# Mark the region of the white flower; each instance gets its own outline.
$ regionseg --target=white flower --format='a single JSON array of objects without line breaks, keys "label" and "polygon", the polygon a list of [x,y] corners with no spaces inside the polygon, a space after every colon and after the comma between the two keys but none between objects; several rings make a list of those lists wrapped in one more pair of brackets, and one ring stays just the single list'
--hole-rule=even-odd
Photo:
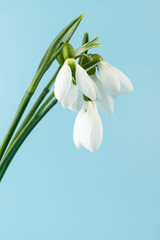
[{"label": "white flower", "polygon": [[100,96],[101,94],[101,98],[96,98],[96,102],[98,105],[102,110],[110,115],[114,114],[113,113],[113,101],[112,97],[108,94],[108,92],[105,88],[100,80],[96,74],[94,74],[90,76],[93,80],[96,86],[96,91],[98,88],[99,94]]},{"label": "white flower", "polygon": [[71,84],[70,88],[66,96],[62,99],[61,103],[64,108],[69,108],[71,110],[76,112],[80,110],[84,102],[83,97],[83,95],[81,91],[80,91],[78,86],[73,84]]},{"label": "white flower", "polygon": [[[67,59],[64,63],[56,78],[55,85],[55,97],[60,101],[61,101],[63,106],[66,107],[70,107],[71,109],[76,111],[79,110],[83,103],[82,98],[83,94],[85,95],[92,100],[96,100],[96,92],[94,88],[94,84],[92,80],[83,68],[73,59]],[[70,66],[68,65],[69,61],[73,61],[71,62],[75,64],[76,72],[75,70],[76,85],[72,83],[72,72]],[[80,90],[81,94],[79,92]]]},{"label": "white flower", "polygon": [[81,109],[76,118],[74,127],[74,131],[73,136],[74,142],[77,148],[85,147],[88,150],[92,152],[94,152],[98,149],[101,144],[103,136],[103,129],[100,117],[97,111],[97,108],[95,102],[89,101],[85,101],[84,104]]},{"label": "white flower", "polygon": [[100,80],[101,80],[106,92],[111,96],[116,98],[117,96],[118,98],[119,94],[125,94],[130,93],[133,89],[132,83],[130,81],[126,75],[116,68],[104,61],[100,61],[98,65],[98,68],[100,76]]}]

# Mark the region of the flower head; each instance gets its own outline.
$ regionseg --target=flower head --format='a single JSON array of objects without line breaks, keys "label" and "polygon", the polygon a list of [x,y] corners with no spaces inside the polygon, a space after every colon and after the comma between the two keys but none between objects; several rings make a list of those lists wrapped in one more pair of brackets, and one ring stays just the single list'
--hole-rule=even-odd
[{"label": "flower head", "polygon": [[98,91],[100,96],[102,97],[100,98],[96,98],[96,102],[101,109],[103,111],[110,115],[114,114],[113,113],[113,100],[112,98],[108,93],[103,85],[102,81],[100,80],[96,74],[92,74],[94,75],[91,75],[92,80],[93,79],[95,86],[96,84],[96,89],[99,89],[96,91]]},{"label": "flower head", "polygon": [[[87,55],[87,51],[82,57],[79,65],[74,58],[76,54],[71,46],[66,44],[64,49],[63,58],[64,58],[63,65],[57,76],[55,84],[55,96],[61,103],[64,108],[68,108],[73,111],[79,111],[75,121],[74,128],[73,136],[74,142],[77,148],[83,147],[92,152],[95,152],[100,146],[102,141],[103,135],[103,130],[102,123],[100,117],[98,113],[96,104],[105,112],[112,116],[113,112],[113,98],[117,98],[121,94],[125,94],[130,93],[133,89],[132,84],[126,75],[116,68],[104,61],[100,55],[96,54],[91,54]],[[99,76],[95,73],[98,67]],[[87,69],[87,72],[84,70]]]},{"label": "flower head", "polygon": [[83,99],[83,94],[85,95],[92,100],[96,100],[96,92],[94,86],[94,84],[92,80],[83,68],[73,59],[66,59],[62,67],[57,76],[55,83],[55,95],[58,100],[61,101],[63,106],[65,107],[69,107],[72,105],[73,110],[78,110],[80,109],[78,108],[82,106],[79,101],[79,100],[83,103],[81,100]]},{"label": "flower head", "polygon": [[74,131],[73,136],[74,142],[77,148],[85,147],[88,150],[92,152],[94,152],[98,149],[101,144],[103,136],[103,129],[100,117],[98,113],[97,108],[95,102],[91,101],[85,101],[84,104],[81,109],[76,118],[74,127]]},{"label": "flower head", "polygon": [[132,83],[130,81],[126,75],[119,70],[108,63],[104,61],[100,61],[98,64],[98,68],[100,76],[100,80],[101,80],[103,86],[108,94],[113,97],[118,97],[120,93],[121,94],[126,94],[130,93],[133,89]]}]

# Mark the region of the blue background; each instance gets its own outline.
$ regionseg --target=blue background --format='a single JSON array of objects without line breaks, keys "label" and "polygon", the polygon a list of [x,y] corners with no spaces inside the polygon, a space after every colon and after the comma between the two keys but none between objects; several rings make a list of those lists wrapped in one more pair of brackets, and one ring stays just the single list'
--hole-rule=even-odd
[{"label": "blue background", "polygon": [[[53,1],[40,1],[0,0],[0,131],[0,140],[2,141],[24,92],[30,83],[40,60],[51,41],[60,30],[74,18],[84,12],[87,13],[78,30],[71,41],[76,49],[79,46],[84,32],[89,31],[91,37],[100,36],[99,41],[103,46],[95,51],[102,54],[104,59],[127,74],[133,83],[134,89],[133,93],[125,96],[121,96],[114,102],[115,110],[112,117],[100,112],[103,123],[104,133],[103,142],[99,150],[93,154],[84,149],[76,150],[72,138],[73,127],[76,114],[64,109],[58,104],[36,128],[25,142],[11,164],[0,186],[0,239],[7,240],[13,239],[18,240],[52,239],[61,240],[108,240],[160,240],[160,234],[160,103],[160,27],[160,2],[156,0],[137,0],[133,1],[123,0],[100,0],[96,2],[84,0],[78,1],[69,0]],[[54,64],[43,79],[31,103],[31,105],[56,69]]]}]

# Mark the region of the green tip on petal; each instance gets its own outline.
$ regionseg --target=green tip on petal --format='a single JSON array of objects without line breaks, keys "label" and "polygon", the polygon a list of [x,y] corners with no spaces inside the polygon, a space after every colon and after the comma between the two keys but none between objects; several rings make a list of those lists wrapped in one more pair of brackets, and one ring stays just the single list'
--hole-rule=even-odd
[{"label": "green tip on petal", "polygon": [[84,101],[93,101],[91,99],[84,95],[83,96]]}]

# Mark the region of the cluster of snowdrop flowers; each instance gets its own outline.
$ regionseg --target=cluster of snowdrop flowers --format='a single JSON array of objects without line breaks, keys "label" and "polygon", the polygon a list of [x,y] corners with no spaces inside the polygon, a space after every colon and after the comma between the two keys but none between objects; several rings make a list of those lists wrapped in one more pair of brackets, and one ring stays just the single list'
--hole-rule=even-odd
[{"label": "cluster of snowdrop flowers", "polygon": [[[75,54],[71,44],[65,43],[62,51],[63,63],[61,68],[56,78],[55,85],[55,96],[61,103],[64,108],[68,108],[73,111],[78,112],[75,122],[74,126],[73,135],[74,142],[77,148],[83,147],[92,152],[94,152],[98,149],[101,144],[103,136],[103,128],[101,120],[97,110],[97,105],[105,112],[109,114],[113,114],[113,98],[117,98],[121,94],[128,94],[133,90],[133,86],[127,76],[119,70],[103,60],[101,56],[97,54],[85,54],[81,57],[81,61],[77,62],[75,59]],[[85,69],[85,66],[90,62],[95,64],[91,65],[89,69]],[[96,74],[96,70],[98,70],[98,75]]]}]

